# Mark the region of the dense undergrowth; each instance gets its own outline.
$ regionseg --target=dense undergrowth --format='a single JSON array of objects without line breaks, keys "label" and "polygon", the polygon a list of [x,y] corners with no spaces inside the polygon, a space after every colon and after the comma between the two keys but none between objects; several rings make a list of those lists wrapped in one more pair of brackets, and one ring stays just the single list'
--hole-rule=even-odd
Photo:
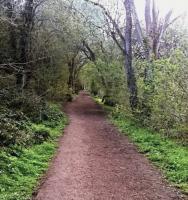
[{"label": "dense undergrowth", "polygon": [[[125,113],[121,107],[111,107],[103,105],[105,109],[109,114],[110,120],[111,118],[112,123],[116,125],[122,133],[128,136],[134,144],[136,144],[140,152],[145,154],[163,173],[166,178],[169,182],[182,190],[183,192],[188,194],[188,148],[182,144],[177,141],[173,139],[158,133],[140,125],[135,119],[129,116]],[[97,98],[97,102],[101,104],[101,100]]]},{"label": "dense undergrowth", "polygon": [[93,63],[89,63],[82,69],[80,78],[84,86],[91,94],[99,96],[103,101],[107,105],[113,106],[117,104],[119,105],[123,105],[123,109],[130,113],[134,110],[137,118],[143,125],[168,136],[179,140],[186,145],[188,142],[188,78],[188,61],[187,50],[183,51],[180,49],[175,49],[171,55],[166,57],[162,57],[158,59],[147,60],[135,58],[133,63],[137,86],[137,105],[132,109],[130,105],[130,96],[127,82],[127,78],[124,73],[127,71],[122,68],[123,64],[120,58],[119,59],[115,58],[115,62],[110,56],[107,58],[108,62],[100,58],[96,61],[95,66]]},{"label": "dense undergrowth", "polygon": [[[1,122],[0,120],[1,130],[0,135],[2,143],[0,145],[0,200],[26,200],[31,198],[34,189],[37,185],[40,178],[45,171],[48,167],[49,161],[53,156],[57,146],[57,140],[66,124],[67,120],[65,116],[61,111],[59,105],[53,104],[49,104],[51,105],[46,105],[42,112],[43,116],[40,120],[38,117],[33,116],[28,117],[20,110],[14,111],[6,109],[6,113],[1,110]],[[29,112],[34,114],[36,109],[32,108],[33,112]],[[40,113],[39,106],[38,109],[38,116]],[[19,119],[20,114],[22,116]],[[24,107],[22,104],[22,108]]]}]

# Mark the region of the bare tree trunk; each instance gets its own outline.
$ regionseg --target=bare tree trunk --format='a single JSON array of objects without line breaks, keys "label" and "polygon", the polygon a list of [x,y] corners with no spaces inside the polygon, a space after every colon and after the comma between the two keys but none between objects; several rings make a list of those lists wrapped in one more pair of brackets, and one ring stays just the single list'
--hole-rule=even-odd
[{"label": "bare tree trunk", "polygon": [[132,11],[131,7],[132,3],[132,0],[125,0],[124,3],[124,4],[126,11],[126,20],[125,39],[125,50],[126,54],[125,57],[125,69],[127,73],[127,81],[128,87],[130,94],[130,104],[131,108],[133,111],[137,108],[138,104],[137,90],[137,86],[136,81],[134,69],[132,65]]},{"label": "bare tree trunk", "polygon": [[[94,2],[90,0],[84,0],[91,3],[96,6],[100,7],[103,10],[108,22],[110,22],[115,30],[111,31],[111,36],[114,41],[123,53],[125,57],[125,68],[127,76],[127,82],[130,95],[130,104],[131,108],[133,111],[137,108],[138,104],[137,89],[136,79],[134,69],[132,65],[132,14],[136,16],[137,17],[136,13],[134,10],[134,4],[133,0],[124,0],[124,4],[126,11],[126,27],[125,34],[122,34],[121,30],[118,25],[112,17],[109,12],[104,6],[99,3]],[[123,44],[123,48],[119,42],[118,38],[116,38],[116,32],[120,39]],[[137,19],[137,28],[141,29],[140,28],[140,27]],[[141,31],[139,35],[141,39]]]},{"label": "bare tree trunk", "polygon": [[[20,34],[20,61],[21,63],[25,63],[29,61],[29,51],[30,47],[29,46],[31,38],[30,36],[31,32],[31,29],[33,25],[33,21],[34,13],[33,14],[34,9],[33,0],[26,0],[25,2],[25,6],[23,11],[22,16],[23,23]],[[27,65],[26,64],[22,73],[17,74],[17,87],[22,90],[28,86],[31,73],[31,66]]]},{"label": "bare tree trunk", "polygon": [[150,14],[151,10],[151,0],[146,0],[145,9],[145,17],[146,27],[146,31],[147,35],[149,35],[151,28],[151,22],[152,24],[151,19],[151,12]]},{"label": "bare tree trunk", "polygon": [[69,72],[69,76],[68,85],[70,89],[74,90],[74,71],[75,65],[74,67],[75,64],[74,59],[73,57],[69,63],[68,62]]},{"label": "bare tree trunk", "polygon": [[[15,62],[17,57],[17,55],[16,34],[15,27],[10,24],[8,25],[9,39],[10,51],[9,55],[12,62]],[[4,6],[6,9],[6,14],[9,20],[12,21],[15,16],[14,15],[14,1],[12,0],[7,0],[5,1],[4,2]]]}]

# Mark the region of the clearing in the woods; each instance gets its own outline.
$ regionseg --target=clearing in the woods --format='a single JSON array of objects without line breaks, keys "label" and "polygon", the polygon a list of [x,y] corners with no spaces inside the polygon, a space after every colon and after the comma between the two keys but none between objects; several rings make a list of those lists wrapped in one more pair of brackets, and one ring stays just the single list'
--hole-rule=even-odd
[{"label": "clearing in the woods", "polygon": [[156,170],[142,154],[138,153],[137,148],[129,141],[127,137],[121,135],[114,126],[111,125],[106,119],[105,114],[101,107],[94,102],[90,96],[82,92],[75,101],[67,105],[66,111],[70,119],[70,124],[66,129],[64,135],[60,141],[59,145],[59,149],[44,180],[34,200],[120,200],[176,200],[181,199],[176,190],[168,185],[163,179],[159,171]]}]

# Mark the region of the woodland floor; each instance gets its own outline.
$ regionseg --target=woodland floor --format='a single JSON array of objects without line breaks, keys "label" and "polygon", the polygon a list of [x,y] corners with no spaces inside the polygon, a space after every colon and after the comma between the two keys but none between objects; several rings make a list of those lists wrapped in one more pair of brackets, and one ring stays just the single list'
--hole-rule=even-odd
[{"label": "woodland floor", "polygon": [[121,135],[115,127],[109,123],[102,108],[93,101],[91,97],[85,93],[82,92],[75,101],[66,106],[66,111],[70,119],[70,125],[66,128],[64,136],[61,139],[59,149],[43,182],[40,187],[38,193],[34,199],[37,200],[176,200],[181,199],[176,190],[168,185],[161,176],[160,172],[153,167],[150,163],[142,154],[138,153],[137,148],[129,141],[127,137]]}]

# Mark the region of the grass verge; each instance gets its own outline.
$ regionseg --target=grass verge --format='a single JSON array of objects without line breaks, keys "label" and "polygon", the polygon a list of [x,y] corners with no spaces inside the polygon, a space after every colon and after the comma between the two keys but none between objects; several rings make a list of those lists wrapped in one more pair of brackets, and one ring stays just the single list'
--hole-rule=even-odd
[{"label": "grass verge", "polygon": [[46,141],[41,144],[37,144],[27,148],[19,149],[1,149],[0,156],[0,200],[27,200],[31,198],[34,189],[38,184],[40,178],[43,174],[48,168],[50,160],[53,156],[57,147],[58,138],[62,135],[62,131],[67,123],[66,117],[64,116],[57,123],[56,121],[56,126],[53,125],[53,121],[45,123],[37,124],[32,124],[32,130],[38,131],[43,130],[41,131],[47,130],[50,134],[50,138]]},{"label": "grass verge", "polygon": [[[146,155],[149,160],[162,171],[167,180],[173,185],[181,189],[182,193],[188,194],[188,148],[178,143],[171,139],[153,131],[141,126],[132,119],[126,116],[126,114],[121,111],[116,112],[116,109],[108,106],[103,105],[104,109],[109,113],[110,120],[123,134],[127,135],[134,144],[136,144],[140,152]],[[101,101],[98,99],[94,99],[99,103],[101,104]]]}]

